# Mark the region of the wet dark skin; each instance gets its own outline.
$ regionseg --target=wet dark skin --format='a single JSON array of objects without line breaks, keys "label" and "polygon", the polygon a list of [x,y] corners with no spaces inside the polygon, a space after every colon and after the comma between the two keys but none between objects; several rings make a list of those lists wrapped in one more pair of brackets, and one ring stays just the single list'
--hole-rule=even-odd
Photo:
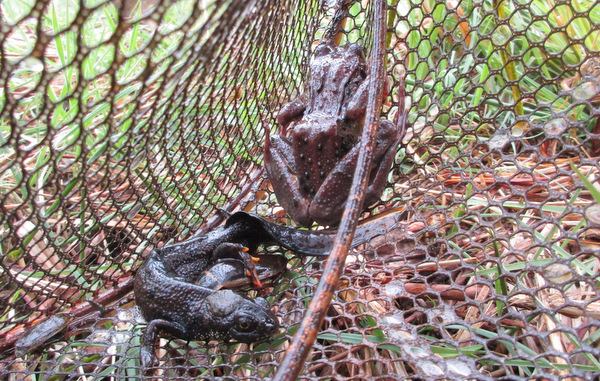
[{"label": "wet dark skin", "polygon": [[[267,139],[265,150],[265,167],[278,200],[289,216],[302,226],[309,226],[315,221],[321,225],[338,226],[348,196],[360,149],[359,139],[365,116],[370,78],[366,75],[365,50],[358,43],[339,47],[329,43],[322,43],[316,50],[310,66],[310,78],[308,84],[308,93],[283,107],[277,117],[281,134]],[[381,119],[364,205],[369,206],[379,199],[383,191],[400,138],[399,128],[387,120]],[[384,97],[387,92],[387,83],[381,83],[385,86]]]},{"label": "wet dark skin", "polygon": [[[195,284],[205,287],[217,290],[222,289],[232,289],[253,288],[258,284],[253,277],[248,275],[248,267],[244,260],[229,258],[221,260],[206,270],[204,274]],[[265,254],[260,256],[260,260],[254,264],[253,269],[256,277],[262,286],[268,286],[281,276],[286,269],[287,259],[281,255],[271,255]]]},{"label": "wet dark skin", "polygon": [[[253,254],[259,245],[278,244],[299,254],[320,256],[327,255],[333,244],[334,233],[329,231],[316,231],[300,230],[270,223],[258,217],[242,212],[232,214],[223,227],[218,228],[203,236],[155,250],[137,272],[134,282],[134,289],[136,302],[148,324],[142,340],[141,361],[144,367],[157,366],[157,361],[154,352],[154,346],[159,333],[163,332],[185,340],[234,340],[250,343],[267,339],[278,330],[278,321],[263,298],[250,299],[236,291],[254,281],[247,277],[248,268],[245,256],[247,247]],[[358,228],[352,246],[363,244],[385,231],[399,220],[402,213],[390,213],[384,216],[365,223]],[[285,261],[269,259],[264,265],[259,262],[253,270],[260,281],[263,272],[276,272],[285,270]],[[223,268],[227,264],[232,265],[233,274],[226,275]],[[215,283],[210,277],[224,277]]]},{"label": "wet dark skin", "polygon": [[[154,251],[136,275],[134,286],[136,302],[148,324],[142,340],[140,354],[142,366],[151,367],[158,365],[154,352],[154,345],[160,331],[182,339],[191,340],[217,340],[221,341],[236,340],[240,342],[251,343],[266,339],[278,330],[278,320],[263,298],[250,299],[232,290],[226,289],[217,290],[185,281],[177,275],[165,260],[162,248]],[[241,249],[240,245],[231,244],[220,247],[221,253],[232,254]],[[225,253],[230,249],[232,253]]]},{"label": "wet dark skin", "polygon": [[[320,230],[316,231],[301,230],[268,222],[261,218],[244,212],[237,212],[229,217],[224,226],[217,228],[205,235],[160,249],[162,259],[172,270],[175,275],[187,282],[196,282],[208,267],[224,258],[244,259],[242,254],[236,250],[227,250],[220,246],[230,243],[236,243],[248,248],[249,253],[254,253],[259,245],[277,244],[300,255],[319,256],[327,256],[333,245],[335,231]],[[397,219],[398,213],[389,213],[388,216],[376,218],[359,226],[355,234],[353,247],[367,242],[377,233],[383,231],[388,224]]]}]

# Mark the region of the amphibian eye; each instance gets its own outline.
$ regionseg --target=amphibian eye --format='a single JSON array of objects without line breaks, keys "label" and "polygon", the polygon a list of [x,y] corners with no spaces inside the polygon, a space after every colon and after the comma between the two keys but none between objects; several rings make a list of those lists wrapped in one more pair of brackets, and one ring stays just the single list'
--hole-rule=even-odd
[{"label": "amphibian eye", "polygon": [[249,319],[245,318],[241,318],[238,322],[238,328],[242,331],[250,331],[251,329],[251,322]]}]

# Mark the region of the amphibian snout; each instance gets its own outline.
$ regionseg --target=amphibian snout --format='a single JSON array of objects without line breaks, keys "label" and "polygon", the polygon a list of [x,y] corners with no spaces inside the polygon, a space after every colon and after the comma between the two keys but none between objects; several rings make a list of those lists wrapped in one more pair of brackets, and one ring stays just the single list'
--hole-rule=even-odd
[{"label": "amphibian snout", "polygon": [[266,300],[261,298],[257,298],[253,300],[248,299],[234,291],[225,289],[217,291],[210,295],[207,299],[207,306],[212,312],[210,321],[207,322],[214,334],[213,339],[227,340],[232,339],[246,343],[251,343],[263,340],[275,334],[279,326],[276,316],[270,309]]}]

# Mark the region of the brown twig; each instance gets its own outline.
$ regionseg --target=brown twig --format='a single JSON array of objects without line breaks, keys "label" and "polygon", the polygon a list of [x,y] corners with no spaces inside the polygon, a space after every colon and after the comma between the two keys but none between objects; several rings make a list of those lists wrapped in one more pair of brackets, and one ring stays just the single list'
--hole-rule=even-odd
[{"label": "brown twig", "polygon": [[[594,138],[590,138],[591,144],[591,151],[593,156],[599,156],[600,154],[600,138],[596,137],[592,137]],[[596,135],[600,134],[600,117],[596,118],[596,123],[592,131],[594,135]]]},{"label": "brown twig", "polygon": [[[73,318],[82,317],[99,310],[99,306],[105,306],[121,298],[133,290],[133,277],[127,277],[122,281],[118,282],[115,286],[99,294],[93,299],[76,305],[71,308],[64,311],[65,314]],[[4,352],[12,348],[19,339],[24,336],[30,326],[38,323],[45,319],[37,319],[31,324],[22,324],[9,330],[0,333],[0,353]]]},{"label": "brown twig", "polygon": [[315,341],[343,269],[348,251],[352,240],[362,206],[367,184],[370,165],[372,161],[379,125],[381,107],[385,74],[385,50],[384,45],[386,28],[385,9],[385,1],[375,1],[374,6],[374,26],[373,35],[374,41],[370,61],[370,77],[369,92],[365,122],[361,138],[362,145],[353,179],[352,185],[333,248],[324,266],[323,275],[296,334],[292,340],[273,380],[296,380]]}]

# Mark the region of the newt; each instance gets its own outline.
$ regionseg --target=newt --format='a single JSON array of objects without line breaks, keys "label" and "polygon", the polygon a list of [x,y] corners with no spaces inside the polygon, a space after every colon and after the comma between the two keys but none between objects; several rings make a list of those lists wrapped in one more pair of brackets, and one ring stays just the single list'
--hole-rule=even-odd
[{"label": "newt", "polygon": [[[148,324],[142,338],[142,345],[140,355],[142,366],[146,368],[156,366],[158,362],[154,354],[154,348],[158,333],[163,332],[185,340],[212,340],[227,341],[232,339],[247,343],[257,342],[273,335],[278,330],[278,322],[276,316],[270,309],[266,300],[261,298],[251,299],[244,295],[229,289],[214,289],[189,282],[178,276],[165,259],[162,249],[156,249],[135,276],[134,289],[136,302]],[[226,250],[238,250],[237,245],[228,245]]]},{"label": "newt", "polygon": [[[258,342],[269,338],[278,330],[278,321],[264,298],[251,299],[240,292],[234,281],[251,272],[255,278],[260,276],[255,269],[248,270],[247,252],[254,253],[260,245],[280,245],[298,254],[313,256],[326,256],[333,245],[336,232],[301,230],[272,223],[259,217],[243,212],[237,212],[229,217],[224,226],[217,228],[203,236],[155,250],[137,272],[134,282],[135,300],[148,324],[142,339],[141,362],[144,367],[156,366],[157,362],[154,352],[154,345],[160,331],[185,340],[212,340],[227,341],[232,339],[246,343]],[[353,247],[368,242],[374,237],[386,231],[398,221],[402,213],[388,213],[367,221],[358,227],[352,243]],[[208,270],[222,262],[231,260],[237,261],[243,264],[232,277],[214,282],[206,278]]]}]

